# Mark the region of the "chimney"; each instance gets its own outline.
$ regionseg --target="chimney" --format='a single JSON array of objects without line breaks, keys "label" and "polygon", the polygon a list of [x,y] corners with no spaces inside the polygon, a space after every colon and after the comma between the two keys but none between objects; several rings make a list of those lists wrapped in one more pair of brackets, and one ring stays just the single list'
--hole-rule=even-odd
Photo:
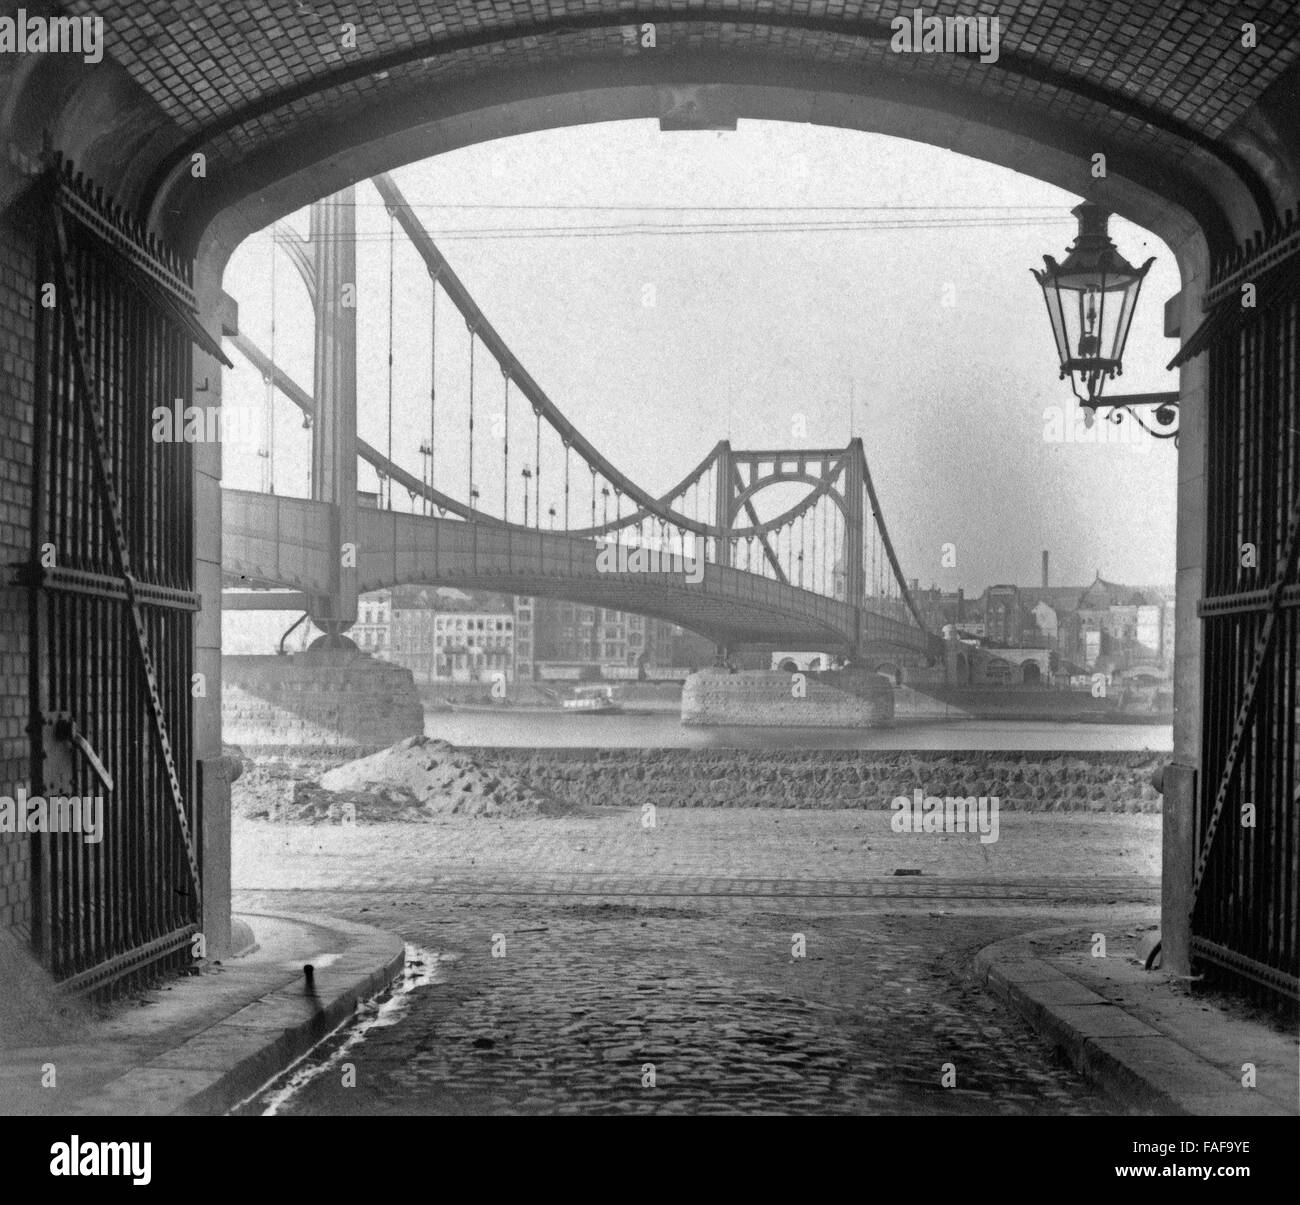
[{"label": "chimney", "polygon": [[1049,552],[1045,549],[1042,553],[1042,588],[1047,589],[1049,585]]},{"label": "chimney", "polygon": [[959,623],[964,621],[964,588],[959,587],[957,591],[957,598],[956,621]]}]

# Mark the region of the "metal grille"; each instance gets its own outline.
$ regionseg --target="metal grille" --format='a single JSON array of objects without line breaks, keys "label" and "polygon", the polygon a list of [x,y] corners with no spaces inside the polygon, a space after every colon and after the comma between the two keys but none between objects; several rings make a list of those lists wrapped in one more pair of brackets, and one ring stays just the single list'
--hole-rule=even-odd
[{"label": "metal grille", "polygon": [[[1300,588],[1300,404],[1297,397],[1297,335],[1300,324],[1300,287],[1294,254],[1280,260],[1271,251],[1295,237],[1290,223],[1270,247],[1248,247],[1218,273],[1222,282],[1236,277],[1256,285],[1259,307],[1222,324],[1222,333],[1209,343],[1210,366],[1206,592],[1202,605],[1204,673],[1202,769],[1197,804],[1197,870],[1191,949],[1200,969],[1257,997],[1297,1001],[1300,966],[1297,932],[1300,825]],[[1242,301],[1235,290],[1218,304],[1238,310]]]},{"label": "metal grille", "polygon": [[197,811],[191,744],[193,565],[192,447],[185,442],[154,442],[153,408],[191,397],[191,336],[158,297],[166,288],[171,304],[189,305],[188,267],[139,236],[129,222],[81,184],[52,177],[44,210],[41,281],[54,288],[52,308],[39,307],[33,545],[26,573],[32,641],[30,680],[33,796],[103,797],[102,840],[91,844],[79,833],[33,835],[34,943],[54,977],[81,991],[145,977],[188,955],[188,938],[199,926]]}]

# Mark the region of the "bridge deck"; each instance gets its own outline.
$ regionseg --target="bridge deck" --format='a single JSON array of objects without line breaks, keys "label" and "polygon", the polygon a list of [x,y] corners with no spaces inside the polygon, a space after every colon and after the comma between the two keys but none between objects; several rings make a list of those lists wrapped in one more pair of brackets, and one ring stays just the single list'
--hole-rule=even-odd
[{"label": "bridge deck", "polygon": [[[565,599],[579,604],[638,613],[676,623],[723,643],[847,649],[860,645],[879,645],[933,654],[935,639],[914,625],[739,569],[707,563],[701,572],[613,572],[598,564],[599,547],[594,541],[542,530],[530,532],[460,520],[364,509],[358,511],[356,542],[357,590],[367,592],[404,584],[427,584]],[[341,563],[332,508],[324,503],[245,491],[223,490],[223,577],[227,585],[298,589],[309,595],[330,593]]]}]

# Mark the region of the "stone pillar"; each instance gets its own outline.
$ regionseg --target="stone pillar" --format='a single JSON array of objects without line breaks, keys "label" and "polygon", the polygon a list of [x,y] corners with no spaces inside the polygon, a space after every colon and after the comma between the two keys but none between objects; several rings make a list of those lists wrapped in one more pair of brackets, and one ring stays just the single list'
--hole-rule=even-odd
[{"label": "stone pillar", "polygon": [[[194,621],[194,672],[202,676],[202,693],[192,698],[194,781],[200,804],[202,921],[208,958],[228,957],[231,951],[231,848],[230,783],[222,754],[222,609],[221,479],[223,470],[220,441],[193,443],[194,537],[194,589],[201,595],[201,608]],[[211,247],[196,262],[194,296],[203,325],[214,338],[237,331],[237,314],[226,308],[220,282],[226,257],[225,248]],[[222,402],[222,365],[196,345],[193,350],[192,405],[215,406]]]},{"label": "stone pillar", "polygon": [[[1177,975],[1191,975],[1190,922],[1195,851],[1195,809],[1201,746],[1202,702],[1202,626],[1196,609],[1203,592],[1205,563],[1208,428],[1208,354],[1199,355],[1180,368],[1180,399],[1177,507],[1173,759],[1163,781],[1161,938],[1163,969]],[[1208,276],[1208,259],[1200,234],[1175,249],[1183,275],[1183,285],[1173,317],[1179,325],[1175,332],[1186,340],[1203,319],[1201,303]]]}]

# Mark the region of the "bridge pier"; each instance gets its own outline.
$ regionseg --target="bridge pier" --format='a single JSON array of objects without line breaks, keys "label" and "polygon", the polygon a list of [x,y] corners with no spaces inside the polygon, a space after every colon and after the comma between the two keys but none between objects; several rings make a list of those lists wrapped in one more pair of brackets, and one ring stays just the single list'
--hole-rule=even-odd
[{"label": "bridge pier", "polygon": [[[376,659],[354,647],[346,637],[321,637],[309,651],[294,655],[225,656],[222,713],[224,740],[248,752],[266,755],[312,751],[355,756],[366,755],[424,731],[424,714],[411,670]],[[340,640],[339,645],[321,643],[329,639]]]}]

